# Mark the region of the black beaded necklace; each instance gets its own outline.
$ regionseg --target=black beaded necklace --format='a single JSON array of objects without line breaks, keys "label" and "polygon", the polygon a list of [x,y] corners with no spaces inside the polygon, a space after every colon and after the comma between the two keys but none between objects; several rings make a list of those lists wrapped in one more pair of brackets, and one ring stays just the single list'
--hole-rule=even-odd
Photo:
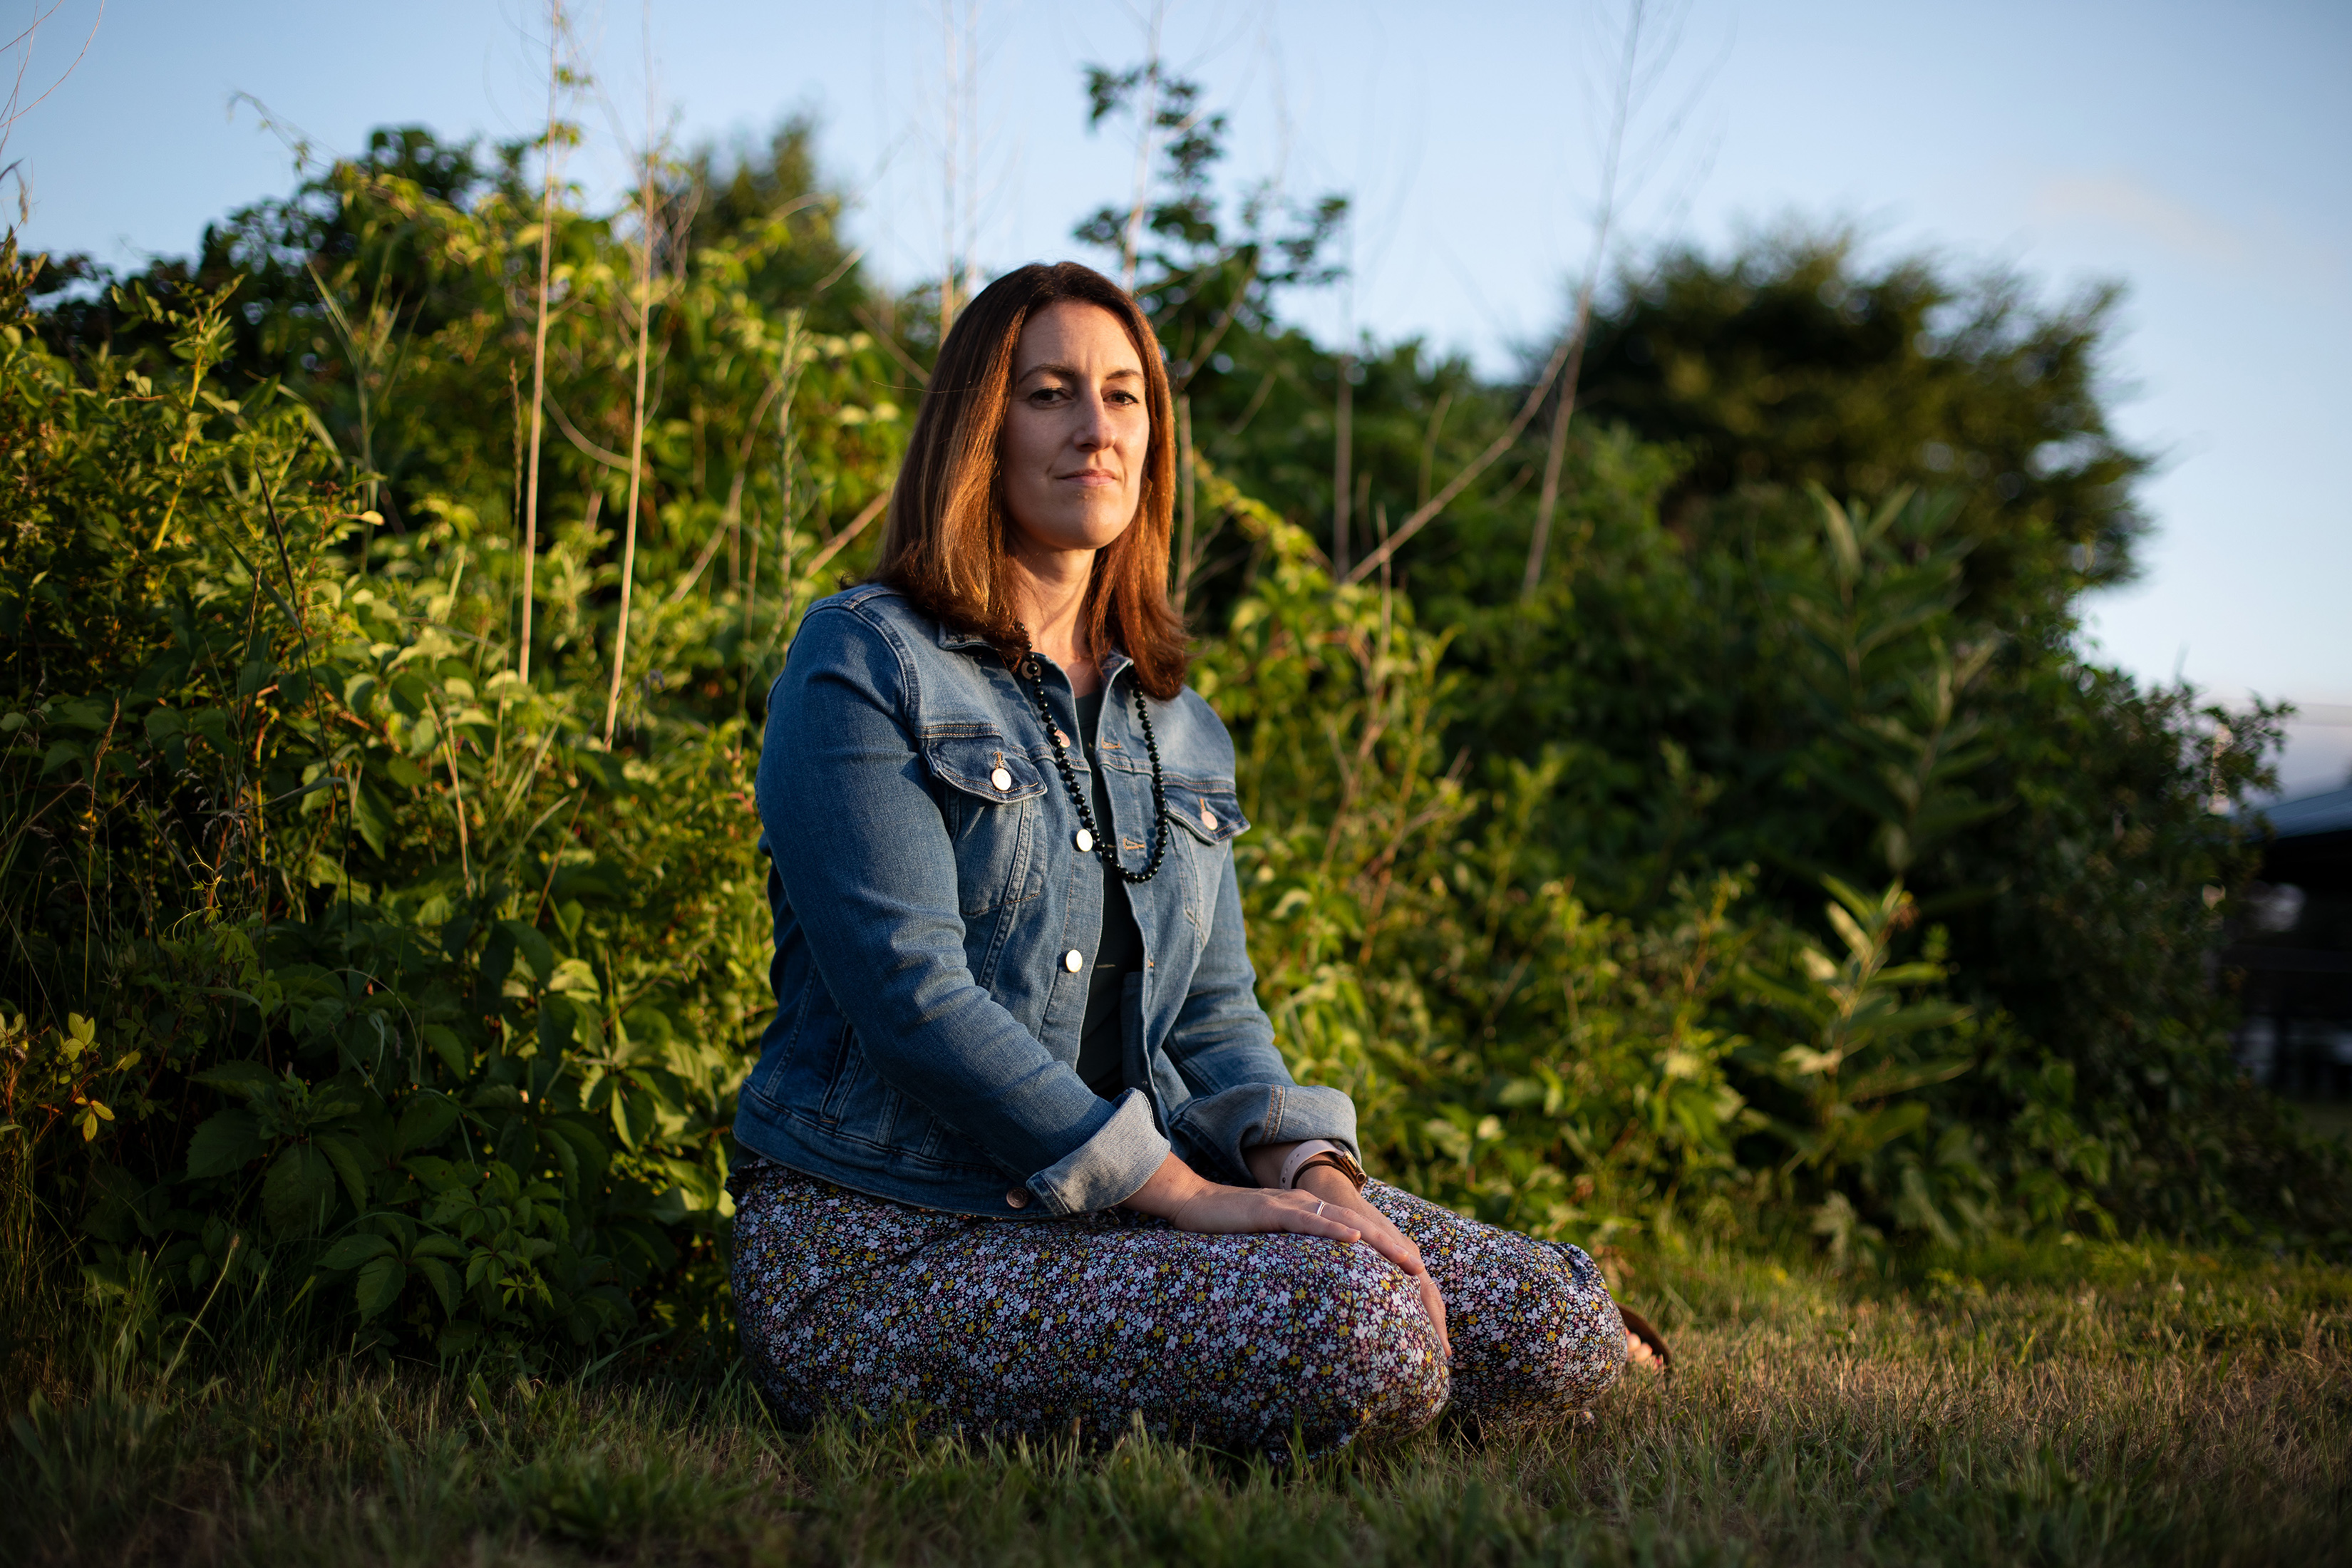
[{"label": "black beaded necklace", "polygon": [[1144,693],[1139,681],[1136,691],[1136,710],[1147,744],[1150,764],[1153,815],[1157,834],[1149,862],[1141,873],[1127,870],[1116,848],[1097,827],[1086,793],[1078,787],[1047,698],[1038,658],[1031,647],[1025,627],[1016,626],[1024,637],[1024,655],[1018,669],[1027,681],[1065,786],[1081,824],[1076,844],[1082,853],[1089,850],[1131,886],[1150,882],[1162,867],[1169,834],[1160,761]]}]

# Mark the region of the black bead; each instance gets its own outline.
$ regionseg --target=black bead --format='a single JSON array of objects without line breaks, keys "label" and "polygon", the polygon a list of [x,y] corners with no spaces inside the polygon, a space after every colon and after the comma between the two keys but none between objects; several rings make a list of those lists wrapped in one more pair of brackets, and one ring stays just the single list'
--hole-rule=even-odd
[{"label": "black bead", "polygon": [[1144,693],[1139,681],[1136,689],[1136,711],[1145,736],[1150,763],[1155,840],[1148,864],[1140,872],[1127,870],[1118,850],[1097,827],[1086,793],[1078,788],[1053,716],[1042,677],[1042,668],[1024,629],[1024,655],[1019,672],[1026,678],[1060,775],[1084,829],[1095,839],[1094,855],[1131,886],[1150,882],[1162,867],[1169,837],[1161,765]]}]

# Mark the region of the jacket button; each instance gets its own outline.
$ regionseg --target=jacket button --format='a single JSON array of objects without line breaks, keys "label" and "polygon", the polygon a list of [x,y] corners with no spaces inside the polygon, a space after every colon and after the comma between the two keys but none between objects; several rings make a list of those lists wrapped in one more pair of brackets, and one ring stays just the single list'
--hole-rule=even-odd
[{"label": "jacket button", "polygon": [[1218,818],[1205,803],[1200,808],[1200,818],[1205,828],[1213,832],[1218,827]]},{"label": "jacket button", "polygon": [[1009,792],[1013,785],[1013,779],[1009,770],[1000,766],[992,770],[990,780],[993,787],[1000,793]]},{"label": "jacket button", "polygon": [[1018,1210],[1026,1207],[1032,1200],[1032,1195],[1025,1188],[1016,1187],[1008,1191],[1005,1194],[1005,1201],[1009,1207]]},{"label": "jacket button", "polygon": [[1085,961],[1081,952],[1073,948],[1066,952],[1062,961],[1063,966],[1067,973],[1074,974],[1079,973],[1084,966]]},{"label": "jacket button", "polygon": [[1087,830],[1082,827],[1074,834],[1075,846],[1079,854],[1091,853],[1095,844],[1094,836]]}]

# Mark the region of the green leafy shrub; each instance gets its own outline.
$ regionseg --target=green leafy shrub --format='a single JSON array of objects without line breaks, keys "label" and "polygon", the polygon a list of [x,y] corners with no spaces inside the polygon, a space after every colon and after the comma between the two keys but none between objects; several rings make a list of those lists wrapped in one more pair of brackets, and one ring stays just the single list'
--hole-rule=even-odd
[{"label": "green leafy shrub", "polygon": [[[7,1121],[16,1184],[90,1237],[90,1278],[127,1297],[158,1279],[190,1300],[233,1274],[282,1280],[281,1310],[352,1325],[386,1347],[598,1345],[712,1308],[730,1092],[764,999],[765,907],[754,858],[747,721],[646,715],[637,748],[616,753],[596,734],[601,681],[570,679],[526,688],[507,667],[513,546],[456,507],[397,537],[359,510],[304,411],[265,389],[238,401],[211,389],[226,300],[211,295],[185,309],[137,298],[186,368],[169,381],[105,359],[68,364],[16,328],[0,369],[16,486],[0,597],[7,619],[5,868]],[[689,637],[656,614],[646,645]]]},{"label": "green leafy shrub", "polygon": [[[515,168],[390,132],[362,158],[232,218],[197,260],[32,311],[36,266],[0,264],[0,1172],[7,1330],[38,1364],[78,1303],[139,1354],[182,1354],[224,1324],[390,1353],[588,1359],[723,1327],[727,1127],[768,1009],[768,920],[749,792],[760,697],[805,605],[865,560],[931,326],[919,306],[867,295],[821,203],[759,196],[806,174],[803,140],[709,204],[688,169],[660,172],[648,407],[632,406],[637,279],[625,221],[559,213],[538,550],[520,548],[537,211]],[[2113,450],[2020,507],[1899,489],[1863,503],[1759,487],[1696,497],[1687,457],[1618,429],[1573,426],[1552,568],[1521,597],[1534,434],[1374,579],[1340,584],[1313,534],[1345,373],[1371,529],[1496,435],[1520,395],[1405,344],[1341,361],[1276,319],[1276,289],[1312,285],[1335,206],[1221,237],[1200,158],[1155,223],[1143,288],[1189,364],[1187,527],[1199,687],[1233,726],[1254,830],[1235,845],[1263,998],[1299,1073],[1349,1089],[1381,1171],[1463,1210],[1551,1237],[1777,1237],[1857,1264],[1993,1230],[2126,1226],[2340,1247],[2352,1235],[2345,1163],[2287,1135],[2227,1061],[2228,993],[2207,980],[2216,915],[2251,868],[2248,837],[2212,808],[2258,784],[2273,714],[2227,715],[2082,662],[2071,595],[2118,565],[2065,568],[2066,540],[2122,551],[2131,518],[2091,491],[2134,470]],[[2095,408],[2025,410],[2096,434]]]}]

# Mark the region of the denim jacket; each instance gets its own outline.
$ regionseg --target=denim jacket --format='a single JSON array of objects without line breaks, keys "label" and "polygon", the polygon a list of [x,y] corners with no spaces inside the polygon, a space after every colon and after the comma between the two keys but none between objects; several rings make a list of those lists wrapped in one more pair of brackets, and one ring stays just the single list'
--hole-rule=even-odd
[{"label": "denim jacket", "polygon": [[[1343,1091],[1293,1083],[1255,994],[1230,840],[1247,827],[1236,797],[1231,737],[1197,692],[1150,703],[1171,826],[1165,861],[1153,880],[1129,888],[1147,960],[1125,995],[1126,1090],[1115,1103],[1098,1099],[1075,1071],[1106,886],[1097,859],[1076,847],[1078,821],[1029,688],[984,641],[944,629],[888,588],[866,584],[812,605],[771,694],[756,788],[775,925],[775,1015],[740,1097],[734,1134],[740,1148],[867,1194],[947,1211],[1018,1218],[1083,1213],[1114,1206],[1141,1186],[1172,1149],[1211,1179],[1251,1184],[1243,1155],[1252,1145],[1322,1138],[1356,1149],[1355,1110]],[[1098,731],[1114,837],[1126,866],[1139,870],[1150,854],[1151,773],[1131,662],[1116,651],[1102,662],[1108,687]],[[1079,725],[1067,677],[1040,658],[1056,725],[1073,738]],[[1066,748],[1082,792],[1090,786],[1083,746]]]}]

